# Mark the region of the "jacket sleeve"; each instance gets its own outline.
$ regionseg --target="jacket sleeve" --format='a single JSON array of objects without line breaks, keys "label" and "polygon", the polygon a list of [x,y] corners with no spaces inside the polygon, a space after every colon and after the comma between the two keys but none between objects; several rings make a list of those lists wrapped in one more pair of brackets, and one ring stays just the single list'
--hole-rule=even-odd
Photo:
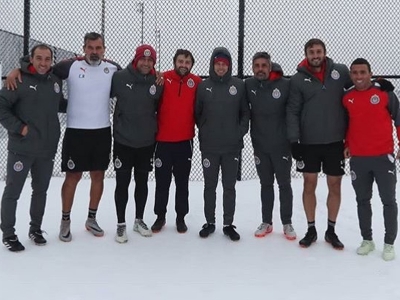
[{"label": "jacket sleeve", "polygon": [[4,128],[10,132],[14,133],[19,134],[21,133],[22,129],[25,125],[13,112],[13,108],[14,104],[18,101],[18,91],[9,91],[4,87],[0,92],[0,123]]},{"label": "jacket sleeve", "polygon": [[62,81],[59,82],[60,88],[60,94],[59,111],[57,112],[62,113],[66,113],[67,108],[68,104],[68,102],[66,98],[64,98],[64,95],[62,85]]},{"label": "jacket sleeve", "polygon": [[392,119],[394,120],[394,124],[396,128],[396,131],[399,144],[400,144],[400,108],[399,101],[396,95],[392,92],[388,92],[389,99],[388,104],[388,109]]},{"label": "jacket sleeve", "polygon": [[292,77],[290,81],[290,86],[289,97],[286,109],[287,133],[288,139],[291,143],[296,142],[301,139],[300,132],[300,119],[304,101],[300,90],[298,86],[295,81],[296,77]]},{"label": "jacket sleeve", "polygon": [[203,107],[202,98],[202,85],[200,84],[197,89],[196,93],[195,110],[195,121],[198,128],[199,128],[202,114]]},{"label": "jacket sleeve", "polygon": [[57,76],[63,80],[66,80],[69,76],[69,72],[71,67],[75,60],[73,59],[67,59],[69,60],[64,60],[58,63],[53,66],[53,73]]},{"label": "jacket sleeve", "polygon": [[250,109],[248,101],[246,95],[246,91],[244,88],[243,91],[240,104],[240,120],[241,136],[243,137],[248,131],[249,127],[250,113]]}]

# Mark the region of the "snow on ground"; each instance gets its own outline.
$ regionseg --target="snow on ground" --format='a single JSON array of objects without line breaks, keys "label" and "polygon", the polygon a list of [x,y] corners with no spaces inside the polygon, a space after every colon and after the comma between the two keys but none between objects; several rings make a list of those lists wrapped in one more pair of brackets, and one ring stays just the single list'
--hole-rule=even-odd
[{"label": "snow on ground", "polygon": [[[150,238],[141,237],[132,230],[134,214],[133,198],[129,201],[127,218],[129,243],[120,245],[114,241],[116,218],[113,197],[115,184],[114,179],[106,179],[104,195],[98,214],[98,221],[107,234],[101,238],[95,238],[83,228],[87,213],[89,180],[84,180],[79,184],[72,214],[72,243],[63,243],[57,239],[61,208],[60,191],[63,178],[53,178],[48,194],[48,202],[43,228],[47,233],[48,244],[43,247],[35,246],[28,238],[30,183],[28,179],[19,202],[17,216],[17,233],[26,250],[20,253],[11,253],[4,247],[0,248],[0,299],[15,300],[81,300],[85,299],[110,300],[138,299],[145,300],[230,299],[307,300],[400,299],[400,255],[395,261],[385,262],[381,258],[383,243],[383,227],[382,206],[375,188],[373,202],[373,225],[377,249],[367,257],[360,257],[355,252],[361,241],[356,213],[354,194],[349,177],[343,177],[343,200],[336,231],[345,245],[344,251],[337,251],[322,240],[326,226],[326,186],[324,178],[320,178],[318,190],[317,226],[319,237],[317,243],[307,249],[300,248],[297,241],[288,241],[283,237],[279,216],[279,203],[274,209],[274,232],[264,238],[254,238],[253,233],[261,219],[259,192],[260,188],[257,180],[237,182],[237,204],[235,224],[241,236],[240,242],[232,242],[222,234],[221,187],[218,187],[217,228],[215,233],[207,239],[201,239],[197,234],[204,222],[202,192],[203,182],[190,182],[190,213],[186,219],[189,229],[186,234],[178,234],[175,229],[175,218],[173,202],[169,204],[166,227],[159,233]],[[306,230],[306,222],[301,201],[302,179],[293,179],[294,199],[293,225],[301,238]],[[144,219],[150,227],[153,222],[154,182],[149,182],[149,199]],[[0,189],[3,190],[5,182],[1,180]],[[174,188],[169,199],[173,200]]]}]

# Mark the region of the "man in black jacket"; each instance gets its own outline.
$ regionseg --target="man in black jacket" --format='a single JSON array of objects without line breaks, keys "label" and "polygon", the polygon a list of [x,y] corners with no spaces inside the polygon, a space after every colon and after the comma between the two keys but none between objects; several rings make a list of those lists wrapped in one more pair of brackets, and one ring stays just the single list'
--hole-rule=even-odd
[{"label": "man in black jacket", "polygon": [[240,151],[243,147],[243,136],[248,132],[250,110],[246,99],[244,81],[232,77],[232,60],[229,52],[226,48],[220,47],[214,50],[210,62],[210,77],[200,84],[197,91],[195,111],[196,123],[199,129],[200,148],[202,155],[204,179],[204,210],[207,223],[203,225],[203,229],[198,234],[204,238],[215,231],[215,221],[216,189],[218,181],[219,169],[222,169],[223,203],[224,210],[223,223],[223,232],[232,240],[236,241],[240,239],[240,235],[235,230],[233,223],[235,209],[236,193],[235,187]]},{"label": "man in black jacket", "polygon": [[18,85],[18,90],[10,91],[4,88],[0,91],[0,122],[8,131],[8,138],[7,179],[1,202],[1,229],[3,233],[3,243],[10,251],[17,252],[25,249],[15,234],[16,212],[17,201],[19,198],[29,171],[31,171],[32,181],[32,194],[30,212],[31,220],[30,224],[29,237],[36,245],[45,245],[46,241],[42,234],[41,226],[46,204],[46,196],[53,168],[53,161],[57,148],[60,132],[58,113],[60,109],[65,111],[65,103],[62,99],[61,80],[52,73],[51,66],[53,59],[52,49],[43,44],[35,46],[31,51],[30,63],[26,68],[21,68],[23,82]]}]

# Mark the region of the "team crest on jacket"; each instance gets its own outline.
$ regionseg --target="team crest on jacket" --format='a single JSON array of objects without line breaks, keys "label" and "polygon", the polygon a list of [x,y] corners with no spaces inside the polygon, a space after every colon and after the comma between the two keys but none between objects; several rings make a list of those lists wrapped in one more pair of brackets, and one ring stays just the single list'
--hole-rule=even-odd
[{"label": "team crest on jacket", "polygon": [[157,158],[156,160],[155,158],[155,165],[158,169],[159,168],[162,166],[162,162],[161,159]]},{"label": "team crest on jacket", "polygon": [[261,162],[259,157],[258,156],[254,156],[254,159],[255,165],[260,165]]},{"label": "team crest on jacket", "polygon": [[203,161],[203,164],[204,168],[209,168],[210,167],[210,163],[209,159],[205,158]]},{"label": "team crest on jacket", "polygon": [[378,104],[380,101],[380,99],[378,95],[374,94],[370,99],[370,103],[376,105],[374,104]]},{"label": "team crest on jacket", "polygon": [[105,67],[104,69],[104,73],[107,74],[109,73],[109,71],[108,67]]},{"label": "team crest on jacket", "polygon": [[67,167],[71,170],[75,168],[75,164],[72,159],[69,159],[67,163]]},{"label": "team crest on jacket", "polygon": [[338,80],[340,78],[340,74],[335,68],[333,71],[332,69],[331,76],[334,80]]},{"label": "team crest on jacket", "polygon": [[60,93],[60,87],[58,83],[56,81],[54,84],[54,89],[55,93],[58,93],[56,94]]},{"label": "team crest on jacket", "polygon": [[190,78],[189,80],[188,78],[187,85],[189,88],[193,88],[195,84],[193,79]]},{"label": "team crest on jacket", "polygon": [[14,171],[19,172],[23,170],[23,163],[21,161],[17,161],[17,163],[16,161],[13,167]]},{"label": "team crest on jacket", "polygon": [[353,181],[357,179],[356,173],[352,170],[350,172],[351,180]]},{"label": "team crest on jacket", "polygon": [[154,84],[149,88],[149,92],[151,95],[155,95],[156,93],[156,86]]},{"label": "team crest on jacket", "polygon": [[120,159],[117,157],[114,162],[114,165],[116,169],[120,169],[122,167],[122,163]]},{"label": "team crest on jacket", "polygon": [[272,93],[272,97],[275,99],[279,99],[281,97],[281,93],[279,89],[277,88],[275,88]]},{"label": "team crest on jacket", "polygon": [[237,89],[233,84],[229,89],[229,93],[232,95],[236,95],[237,93]]},{"label": "team crest on jacket", "polygon": [[296,166],[299,170],[300,170],[304,169],[305,165],[303,161],[297,161]]}]

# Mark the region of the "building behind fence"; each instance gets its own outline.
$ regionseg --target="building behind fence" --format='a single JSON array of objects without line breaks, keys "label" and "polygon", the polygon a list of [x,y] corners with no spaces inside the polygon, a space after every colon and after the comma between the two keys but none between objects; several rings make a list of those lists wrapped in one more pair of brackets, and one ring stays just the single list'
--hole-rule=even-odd
[{"label": "building behind fence", "polygon": [[[130,0],[93,0],[89,1],[67,0],[54,1],[42,0],[0,0],[0,61],[2,65],[3,76],[18,65],[18,59],[37,43],[48,43],[55,51],[55,62],[82,54],[84,34],[91,31],[103,33],[106,45],[106,57],[126,66],[133,57],[135,48],[143,42],[155,46],[159,57],[157,69],[163,71],[173,68],[172,58],[177,48],[185,48],[193,52],[196,61],[192,71],[204,77],[208,76],[209,61],[213,49],[218,46],[226,46],[231,52],[233,60],[232,73],[240,78],[251,76],[251,56],[258,51],[268,51],[274,61],[281,65],[286,75],[294,75],[297,65],[304,57],[304,44],[309,38],[319,37],[326,43],[328,56],[335,61],[349,65],[356,57],[364,57],[370,61],[374,74],[390,78],[396,87],[396,93],[400,88],[400,48],[398,34],[400,27],[397,13],[400,9],[400,2],[393,0],[356,1],[350,2],[342,0],[311,1],[283,0],[161,0],[134,1]],[[241,179],[256,179],[250,136],[246,134],[242,160]],[[5,179],[6,152],[7,142],[6,131],[0,127],[0,179]],[[197,138],[195,138],[193,164],[191,180],[202,180],[202,172]],[[55,159],[54,176],[60,176],[61,154],[59,150]],[[112,178],[113,172],[111,166],[105,175]],[[61,124],[65,124],[65,115],[60,115]],[[293,167],[293,176],[298,176]]]}]

